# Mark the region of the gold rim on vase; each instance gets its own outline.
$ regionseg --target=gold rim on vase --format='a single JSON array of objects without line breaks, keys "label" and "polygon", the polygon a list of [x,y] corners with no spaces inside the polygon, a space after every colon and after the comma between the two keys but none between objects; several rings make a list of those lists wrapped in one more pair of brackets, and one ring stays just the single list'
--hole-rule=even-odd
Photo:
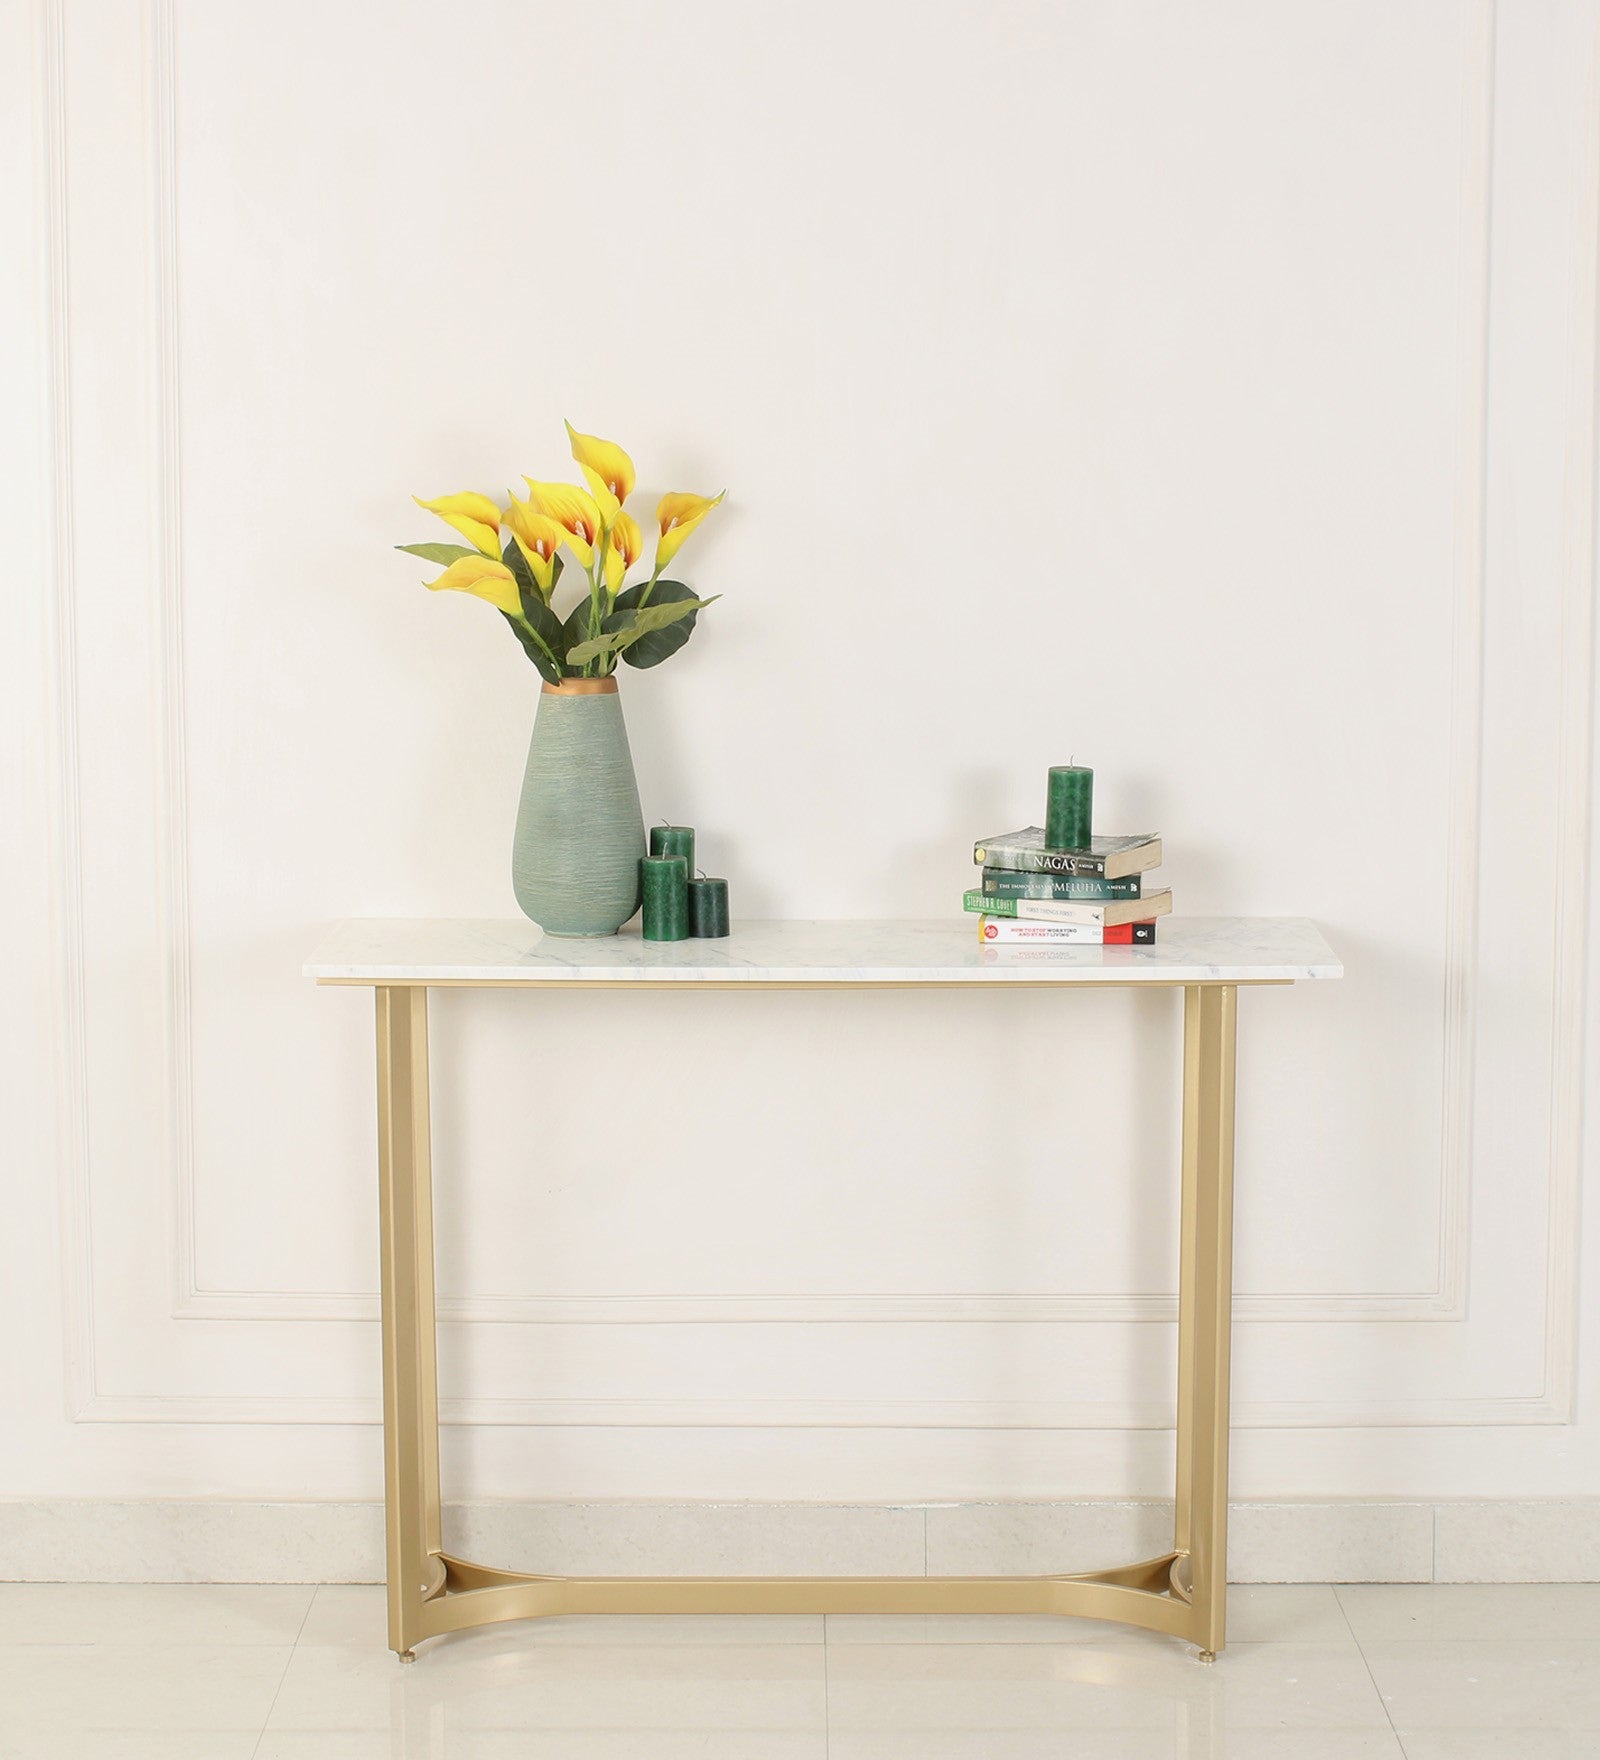
[{"label": "gold rim on vase", "polygon": [[619,689],[615,676],[585,678],[565,678],[557,685],[544,680],[542,684],[542,694],[569,696],[616,694]]}]

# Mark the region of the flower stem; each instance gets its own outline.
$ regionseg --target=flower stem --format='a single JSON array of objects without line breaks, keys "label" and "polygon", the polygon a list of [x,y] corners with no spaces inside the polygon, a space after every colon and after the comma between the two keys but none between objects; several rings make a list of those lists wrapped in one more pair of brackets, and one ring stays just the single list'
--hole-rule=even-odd
[{"label": "flower stem", "polygon": [[[603,566],[603,555],[598,543],[592,553],[589,575],[589,591],[590,609],[588,635],[591,640],[600,634],[600,616],[599,611],[600,583]],[[596,661],[587,661],[584,666],[584,676],[595,676]],[[603,541],[603,530],[600,535]]]}]

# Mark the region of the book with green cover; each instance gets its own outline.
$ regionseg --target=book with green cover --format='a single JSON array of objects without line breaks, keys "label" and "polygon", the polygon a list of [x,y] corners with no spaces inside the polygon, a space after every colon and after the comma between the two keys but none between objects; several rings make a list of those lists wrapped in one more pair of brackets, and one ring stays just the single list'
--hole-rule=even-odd
[{"label": "book with green cover", "polygon": [[981,841],[974,847],[974,860],[980,864],[1016,870],[1113,879],[1140,873],[1160,864],[1162,843],[1158,835],[1094,836],[1088,849],[1056,850],[1047,846],[1042,828],[1034,826]]},{"label": "book with green cover", "polygon": [[1111,927],[1133,922],[1145,922],[1169,913],[1172,908],[1172,890],[1164,888],[1138,899],[1100,901],[1060,899],[996,898],[976,890],[966,891],[963,902],[966,911],[999,918],[1025,921],[1066,923],[1097,927]]},{"label": "book with green cover", "polygon": [[986,896],[996,899],[1007,898],[1097,900],[1140,898],[1143,878],[1137,874],[1109,881],[1102,878],[1022,871],[988,865],[983,870],[981,888]]}]

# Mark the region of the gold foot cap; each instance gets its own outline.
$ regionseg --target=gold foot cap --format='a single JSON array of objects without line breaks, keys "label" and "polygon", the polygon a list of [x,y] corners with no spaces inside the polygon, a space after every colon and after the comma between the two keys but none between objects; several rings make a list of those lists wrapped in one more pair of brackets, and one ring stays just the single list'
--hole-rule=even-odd
[{"label": "gold foot cap", "polygon": [[405,1664],[414,1663],[416,1660],[416,1654],[414,1650],[407,1649],[396,1653],[400,1663]]},{"label": "gold foot cap", "polygon": [[1203,1664],[1211,1664],[1215,1662],[1216,1658],[1216,1653],[1210,1650],[1202,1649],[1196,1653],[1196,1660]]}]

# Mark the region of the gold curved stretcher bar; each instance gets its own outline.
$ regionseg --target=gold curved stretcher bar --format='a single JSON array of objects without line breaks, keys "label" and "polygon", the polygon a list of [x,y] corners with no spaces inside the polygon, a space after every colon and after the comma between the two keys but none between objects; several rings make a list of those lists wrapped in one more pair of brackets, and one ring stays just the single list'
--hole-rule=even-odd
[{"label": "gold curved stretcher bar", "polygon": [[846,1612],[916,1614],[951,1612],[1050,1613],[1114,1621],[1180,1637],[1186,1636],[1191,1603],[1176,1579],[1176,1568],[1185,1555],[1167,1554],[1137,1564],[1073,1576],[920,1578],[578,1577],[522,1574],[462,1561],[443,1554],[434,1555],[414,1640],[491,1623],[563,1614],[628,1613],[813,1613]]}]

